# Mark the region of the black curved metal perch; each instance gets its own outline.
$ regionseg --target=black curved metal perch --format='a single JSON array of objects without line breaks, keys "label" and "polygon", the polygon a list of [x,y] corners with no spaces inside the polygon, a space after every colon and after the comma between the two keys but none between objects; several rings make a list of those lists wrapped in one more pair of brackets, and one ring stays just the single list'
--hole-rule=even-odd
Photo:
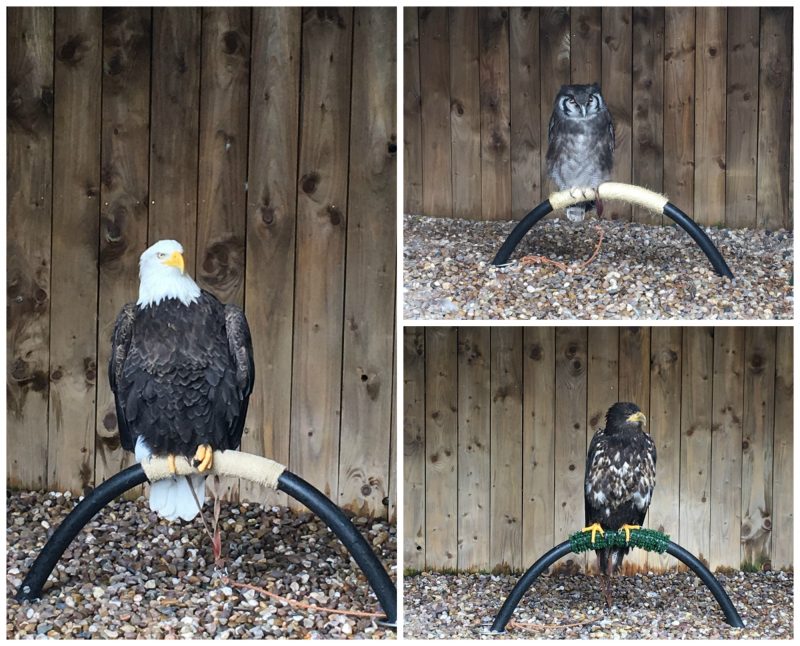
[{"label": "black curved metal perch", "polygon": [[[549,551],[536,561],[519,580],[497,614],[491,626],[491,633],[503,633],[514,611],[527,591],[531,587],[538,576],[559,559],[573,551],[572,543],[567,540]],[[665,552],[677,558],[694,571],[703,582],[711,591],[721,608],[728,624],[735,628],[743,628],[744,624],[729,597],[719,582],[702,562],[693,555],[680,546],[667,540]]]},{"label": "black curved metal perch", "polygon": [[[396,626],[397,614],[397,599],[396,590],[387,573],[367,542],[337,506],[309,483],[288,471],[284,471],[278,479],[278,489],[302,503],[319,516],[343,543],[367,578],[386,615],[381,624],[392,628]],[[45,582],[63,553],[75,537],[97,512],[118,496],[148,480],[140,464],[136,464],[111,477],[93,490],[75,507],[55,531],[42,550],[24,580],[16,596],[18,601],[33,600],[40,597]]]},{"label": "black curved metal perch", "polygon": [[[733,279],[733,274],[719,251],[707,235],[692,219],[670,202],[667,202],[663,207],[663,214],[672,219],[692,237],[708,258],[716,272],[721,276]],[[502,245],[492,262],[493,265],[502,265],[507,263],[511,255],[526,233],[537,223],[548,214],[554,210],[548,198],[525,216],[514,228]]]}]

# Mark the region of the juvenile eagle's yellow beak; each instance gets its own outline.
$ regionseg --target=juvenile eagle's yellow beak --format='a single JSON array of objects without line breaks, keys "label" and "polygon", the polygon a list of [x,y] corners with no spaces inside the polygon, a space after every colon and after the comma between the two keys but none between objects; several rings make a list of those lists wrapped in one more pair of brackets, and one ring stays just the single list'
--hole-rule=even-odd
[{"label": "juvenile eagle's yellow beak", "polygon": [[171,266],[178,268],[183,275],[185,272],[185,266],[184,259],[181,253],[176,251],[171,254],[171,256],[162,262],[166,265]]},{"label": "juvenile eagle's yellow beak", "polygon": [[627,418],[627,421],[632,423],[639,422],[646,426],[647,419],[645,415],[640,410]]}]

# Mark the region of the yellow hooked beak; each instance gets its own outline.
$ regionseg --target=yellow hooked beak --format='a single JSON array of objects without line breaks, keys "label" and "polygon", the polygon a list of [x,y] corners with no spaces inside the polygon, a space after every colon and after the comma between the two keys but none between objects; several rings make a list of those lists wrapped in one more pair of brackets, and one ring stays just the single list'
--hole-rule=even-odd
[{"label": "yellow hooked beak", "polygon": [[632,423],[639,422],[643,424],[641,425],[646,425],[647,420],[645,415],[640,410],[627,418],[627,421]]},{"label": "yellow hooked beak", "polygon": [[180,252],[176,251],[171,254],[170,257],[162,261],[163,264],[174,267],[178,268],[183,275],[185,272],[185,265],[183,256]]}]

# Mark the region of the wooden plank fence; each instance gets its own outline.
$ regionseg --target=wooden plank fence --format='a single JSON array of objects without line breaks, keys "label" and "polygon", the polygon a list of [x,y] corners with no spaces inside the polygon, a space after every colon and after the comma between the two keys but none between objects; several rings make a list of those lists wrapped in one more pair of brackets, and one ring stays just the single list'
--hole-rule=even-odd
[{"label": "wooden plank fence", "polygon": [[[391,477],[394,371],[396,112],[396,12],[394,8],[204,8],[96,8],[60,9],[27,7],[8,10],[8,484],[15,487],[81,491],[100,482],[131,462],[121,450],[106,368],[111,330],[119,307],[136,298],[138,256],[150,242],[167,237],[182,241],[197,283],[226,301],[243,304],[253,332],[257,376],[242,448],[283,462],[345,507],[370,515],[387,515],[397,488]],[[286,501],[281,497],[247,487],[242,498]]]},{"label": "wooden plank fence", "polygon": [[[793,566],[793,416],[793,331],[791,327],[710,328],[522,327],[491,328],[407,327],[404,331],[404,459],[405,481],[404,565],[406,569],[520,570],[583,525],[583,481],[588,443],[612,403],[631,399],[642,407],[658,451],[657,484],[646,526],[664,531],[711,566],[788,568]],[[677,566],[673,559],[636,550],[627,558],[628,570],[646,567],[656,571]],[[595,567],[594,556],[569,556],[561,565],[572,568]]]},{"label": "wooden plank fence", "polygon": [[[555,189],[546,172],[547,128],[554,98],[562,84],[598,82],[615,119],[617,145],[613,179],[661,191],[702,225],[775,229],[792,228],[791,173],[792,8],[743,7],[599,8],[437,8],[404,9],[404,190],[404,208],[407,213],[474,219],[519,219]],[[617,203],[609,211],[611,218],[660,224],[663,216]]]}]

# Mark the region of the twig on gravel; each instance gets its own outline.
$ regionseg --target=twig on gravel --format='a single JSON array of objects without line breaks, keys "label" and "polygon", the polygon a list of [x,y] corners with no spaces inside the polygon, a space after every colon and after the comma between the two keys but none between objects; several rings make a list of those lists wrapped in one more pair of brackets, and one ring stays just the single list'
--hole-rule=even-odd
[{"label": "twig on gravel", "polygon": [[[569,272],[569,266],[565,263],[542,256],[536,255],[529,255],[520,259],[520,264],[523,265],[540,263],[543,264],[552,264],[565,272]],[[592,254],[589,259],[577,265],[576,271],[583,270],[595,260],[600,250],[604,237],[604,230],[599,226],[595,224],[595,228],[599,235],[598,241]]]}]

